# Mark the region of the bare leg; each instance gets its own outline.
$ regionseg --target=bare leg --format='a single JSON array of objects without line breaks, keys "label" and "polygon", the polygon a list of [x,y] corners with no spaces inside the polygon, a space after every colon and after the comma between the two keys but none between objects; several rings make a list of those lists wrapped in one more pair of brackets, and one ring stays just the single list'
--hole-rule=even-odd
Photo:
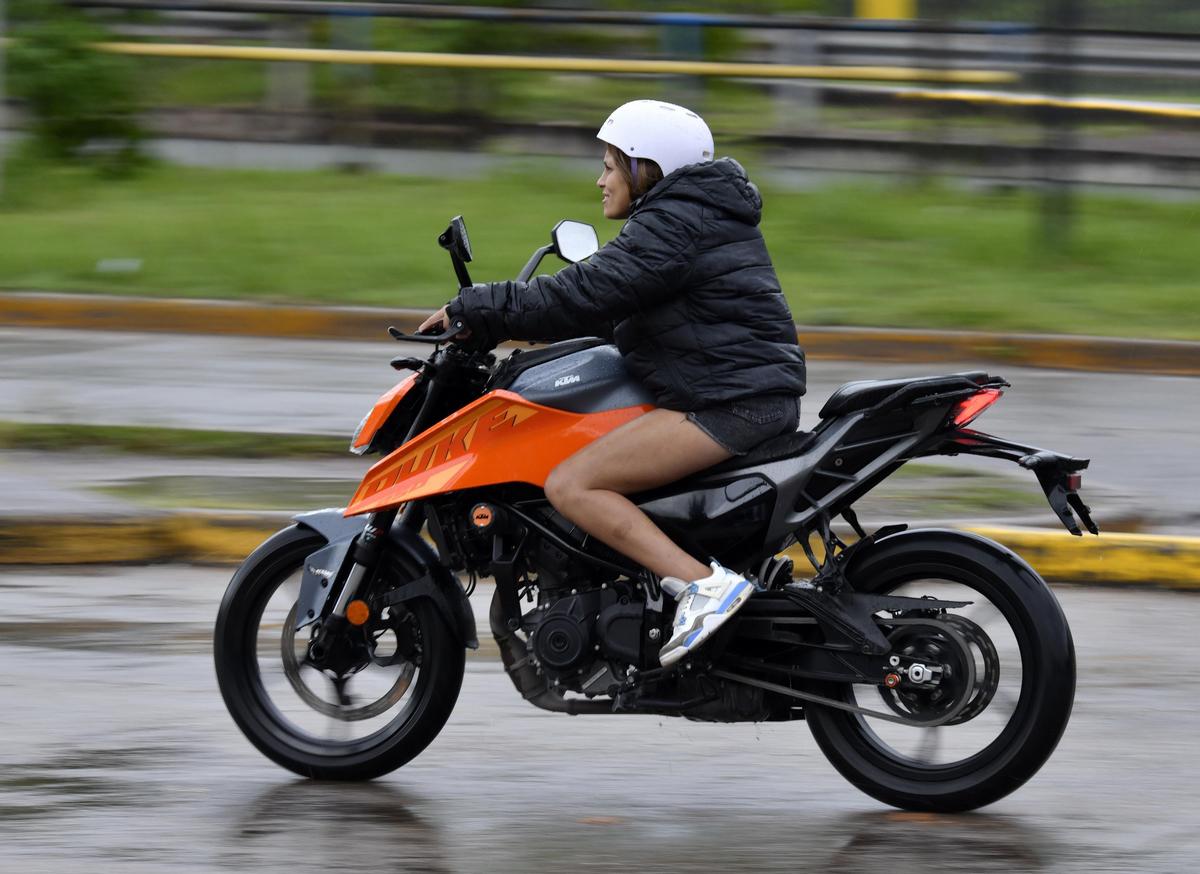
[{"label": "bare leg", "polygon": [[694,580],[708,576],[712,570],[678,547],[626,496],[670,483],[729,458],[730,454],[681,413],[661,409],[651,411],[586,446],[558,465],[548,477],[545,489],[548,499],[559,512],[591,535],[656,574]]}]

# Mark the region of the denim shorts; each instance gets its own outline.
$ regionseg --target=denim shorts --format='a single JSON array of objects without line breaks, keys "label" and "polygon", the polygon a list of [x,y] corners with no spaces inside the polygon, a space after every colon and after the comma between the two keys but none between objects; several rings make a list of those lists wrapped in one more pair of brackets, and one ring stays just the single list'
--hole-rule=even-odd
[{"label": "denim shorts", "polygon": [[732,400],[704,409],[687,413],[687,419],[695,424],[722,447],[736,456],[744,455],[765,441],[796,430],[799,420],[800,398],[790,394],[772,394]]}]

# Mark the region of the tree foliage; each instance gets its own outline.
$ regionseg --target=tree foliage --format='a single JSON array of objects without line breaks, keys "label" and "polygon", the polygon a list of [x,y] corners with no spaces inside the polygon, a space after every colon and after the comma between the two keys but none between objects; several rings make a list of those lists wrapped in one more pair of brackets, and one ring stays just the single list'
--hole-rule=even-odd
[{"label": "tree foliage", "polygon": [[15,6],[12,31],[14,39],[9,50],[9,70],[12,92],[29,113],[31,129],[39,145],[52,157],[63,159],[95,159],[114,169],[128,169],[136,160],[142,134],[137,121],[138,85],[133,64],[128,58],[97,51],[92,45],[108,38],[103,29],[59,5],[26,2]]}]

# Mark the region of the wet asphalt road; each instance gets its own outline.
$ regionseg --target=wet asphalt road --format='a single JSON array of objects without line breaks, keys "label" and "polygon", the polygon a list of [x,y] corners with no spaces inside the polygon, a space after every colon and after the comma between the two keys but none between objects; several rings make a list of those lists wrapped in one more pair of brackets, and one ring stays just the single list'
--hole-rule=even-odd
[{"label": "wet asphalt road", "polygon": [[1177,655],[1192,651],[1200,599],[1180,593],[1063,588],[1056,589],[1075,631],[1080,671],[1075,713],[1062,743],[1043,771],[1021,790],[980,813],[956,817],[904,814],[881,806],[843,781],[823,759],[803,724],[714,726],[653,717],[570,717],[541,713],[521,701],[490,653],[471,659],[457,710],[435,744],[402,770],[369,785],[322,785],[299,780],[264,759],[243,739],[225,712],[215,684],[208,639],[227,570],[162,566],[146,568],[0,571],[5,617],[0,626],[0,844],[3,870],[29,872],[346,871],[832,871],[951,871],[1186,872],[1200,869],[1200,836],[1195,827],[1200,771],[1196,753],[1200,714]]}]

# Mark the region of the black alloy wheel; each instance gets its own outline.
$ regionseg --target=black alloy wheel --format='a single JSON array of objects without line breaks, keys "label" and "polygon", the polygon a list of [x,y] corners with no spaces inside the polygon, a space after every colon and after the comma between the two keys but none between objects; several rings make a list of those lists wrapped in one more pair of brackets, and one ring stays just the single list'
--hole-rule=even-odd
[{"label": "black alloy wheel", "polygon": [[[973,602],[927,624],[894,625],[889,636],[900,654],[952,666],[941,685],[915,688],[906,682],[898,688],[822,684],[819,693],[862,707],[918,719],[949,713],[952,717],[937,727],[910,726],[819,705],[806,707],[808,725],[824,754],[848,780],[876,799],[903,809],[945,812],[966,811],[990,804],[1021,786],[1046,762],[1066,727],[1074,697],[1075,669],[1073,642],[1066,621],[1052,592],[1031,568],[1011,552],[973,535],[930,531],[887,542],[852,566],[852,584],[861,592],[925,596]],[[973,670],[963,671],[963,643],[974,664]],[[971,674],[972,689],[955,685],[966,672]]]},{"label": "black alloy wheel", "polygon": [[[315,665],[308,654],[313,627],[295,630],[295,608],[305,557],[326,545],[325,539],[304,527],[294,526],[274,535],[248,558],[232,579],[219,610],[214,636],[214,651],[218,681],[228,710],[247,738],[270,759],[304,777],[333,780],[367,780],[393,771],[420,753],[440,731],[455,706],[464,671],[464,650],[429,599],[417,599],[358,628],[349,628],[343,642],[347,653],[337,671]],[[421,576],[422,570],[389,553],[383,574],[390,588]]]}]

